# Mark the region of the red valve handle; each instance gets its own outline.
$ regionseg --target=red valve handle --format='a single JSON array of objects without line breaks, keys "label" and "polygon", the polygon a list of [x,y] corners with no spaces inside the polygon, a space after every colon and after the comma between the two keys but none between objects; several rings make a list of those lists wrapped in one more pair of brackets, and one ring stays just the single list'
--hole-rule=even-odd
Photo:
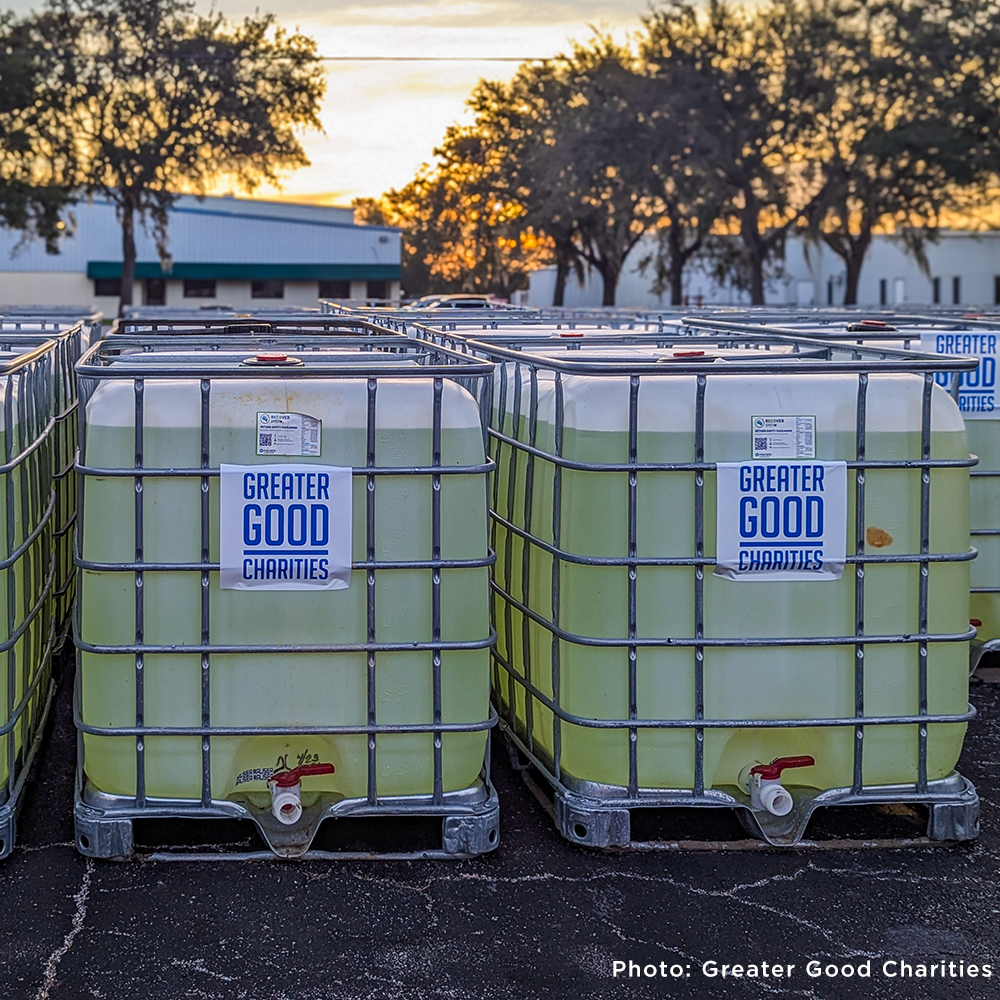
[{"label": "red valve handle", "polygon": [[803,756],[783,757],[776,758],[768,764],[759,764],[750,769],[750,775],[759,775],[764,780],[772,780],[779,779],[783,769],[814,766],[815,760],[812,756],[804,755]]},{"label": "red valve handle", "polygon": [[305,765],[289,770],[275,773],[270,780],[277,788],[287,788],[298,784],[303,776],[335,773],[334,765],[327,763]]}]

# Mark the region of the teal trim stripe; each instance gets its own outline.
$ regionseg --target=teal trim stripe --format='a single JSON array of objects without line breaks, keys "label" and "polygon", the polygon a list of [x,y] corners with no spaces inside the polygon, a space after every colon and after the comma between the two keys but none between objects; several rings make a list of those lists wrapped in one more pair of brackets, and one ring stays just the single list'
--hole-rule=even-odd
[{"label": "teal trim stripe", "polygon": [[[398,264],[297,264],[279,263],[263,264],[210,262],[202,263],[174,263],[170,271],[166,273],[158,262],[137,262],[135,278],[158,278],[179,280],[183,279],[244,280],[270,279],[296,281],[347,280],[400,280],[402,267]],[[87,278],[120,278],[122,262],[90,261],[87,266]]]}]

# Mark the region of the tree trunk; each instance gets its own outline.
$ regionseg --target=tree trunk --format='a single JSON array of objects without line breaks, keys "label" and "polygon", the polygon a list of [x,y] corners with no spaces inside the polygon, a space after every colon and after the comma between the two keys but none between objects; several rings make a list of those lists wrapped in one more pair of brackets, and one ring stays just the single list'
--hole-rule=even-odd
[{"label": "tree trunk", "polygon": [[136,251],[134,225],[134,207],[127,202],[121,207],[122,240],[123,260],[121,276],[119,312],[119,317],[123,316],[125,307],[132,306],[137,252]]},{"label": "tree trunk", "polygon": [[856,305],[857,301],[861,270],[871,241],[871,230],[865,227],[859,237],[851,242],[850,254],[845,258],[846,272],[844,305]]},{"label": "tree trunk", "polygon": [[746,204],[742,212],[741,225],[741,236],[747,249],[750,269],[750,283],[751,305],[764,305],[765,301],[763,271],[766,253],[759,231],[759,211],[755,200],[749,192],[745,194]]},{"label": "tree trunk", "polygon": [[568,260],[560,253],[557,257],[556,268],[556,278],[552,305],[555,307],[562,307],[565,303],[565,291],[570,269],[570,265]]},{"label": "tree trunk", "polygon": [[616,291],[620,273],[620,268],[607,261],[603,261],[599,266],[598,270],[601,275],[603,283],[602,306],[614,306],[616,298]]},{"label": "tree trunk", "polygon": [[678,306],[683,304],[683,273],[684,263],[673,259],[670,266],[670,283],[671,305]]},{"label": "tree trunk", "polygon": [[671,300],[671,305],[678,306],[683,305],[683,273],[688,258],[685,254],[679,237],[680,227],[676,217],[671,217],[671,224],[668,234],[668,244],[670,251],[670,258],[668,270]]}]

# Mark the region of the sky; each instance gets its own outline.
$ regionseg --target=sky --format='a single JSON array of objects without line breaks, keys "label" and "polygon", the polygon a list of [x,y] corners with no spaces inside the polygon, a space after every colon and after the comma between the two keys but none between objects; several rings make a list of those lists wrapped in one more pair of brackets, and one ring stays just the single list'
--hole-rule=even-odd
[{"label": "sky", "polygon": [[[465,101],[480,78],[507,79],[516,70],[516,62],[483,62],[482,56],[545,57],[566,50],[570,38],[585,40],[590,34],[589,24],[612,30],[619,38],[638,27],[640,14],[647,9],[646,0],[433,0],[422,3],[388,0],[217,0],[214,6],[231,20],[256,11],[273,11],[282,25],[313,36],[324,56],[437,56],[469,58],[461,62],[327,62],[328,88],[322,112],[324,134],[304,133],[303,143],[312,165],[288,176],[281,190],[261,187],[254,196],[347,205],[357,196],[375,196],[409,181],[423,162],[429,162],[448,125],[463,120]],[[0,5],[23,14],[39,5],[38,0],[0,0]],[[210,3],[199,0],[198,7],[207,11]]]}]

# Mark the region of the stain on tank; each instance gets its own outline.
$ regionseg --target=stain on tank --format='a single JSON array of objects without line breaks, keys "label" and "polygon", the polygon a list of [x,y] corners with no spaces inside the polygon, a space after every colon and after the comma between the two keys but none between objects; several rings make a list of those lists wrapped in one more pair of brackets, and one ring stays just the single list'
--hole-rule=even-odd
[{"label": "stain on tank", "polygon": [[893,543],[893,538],[888,532],[878,527],[872,526],[867,529],[866,535],[867,543],[874,548],[881,548],[889,546]]}]

